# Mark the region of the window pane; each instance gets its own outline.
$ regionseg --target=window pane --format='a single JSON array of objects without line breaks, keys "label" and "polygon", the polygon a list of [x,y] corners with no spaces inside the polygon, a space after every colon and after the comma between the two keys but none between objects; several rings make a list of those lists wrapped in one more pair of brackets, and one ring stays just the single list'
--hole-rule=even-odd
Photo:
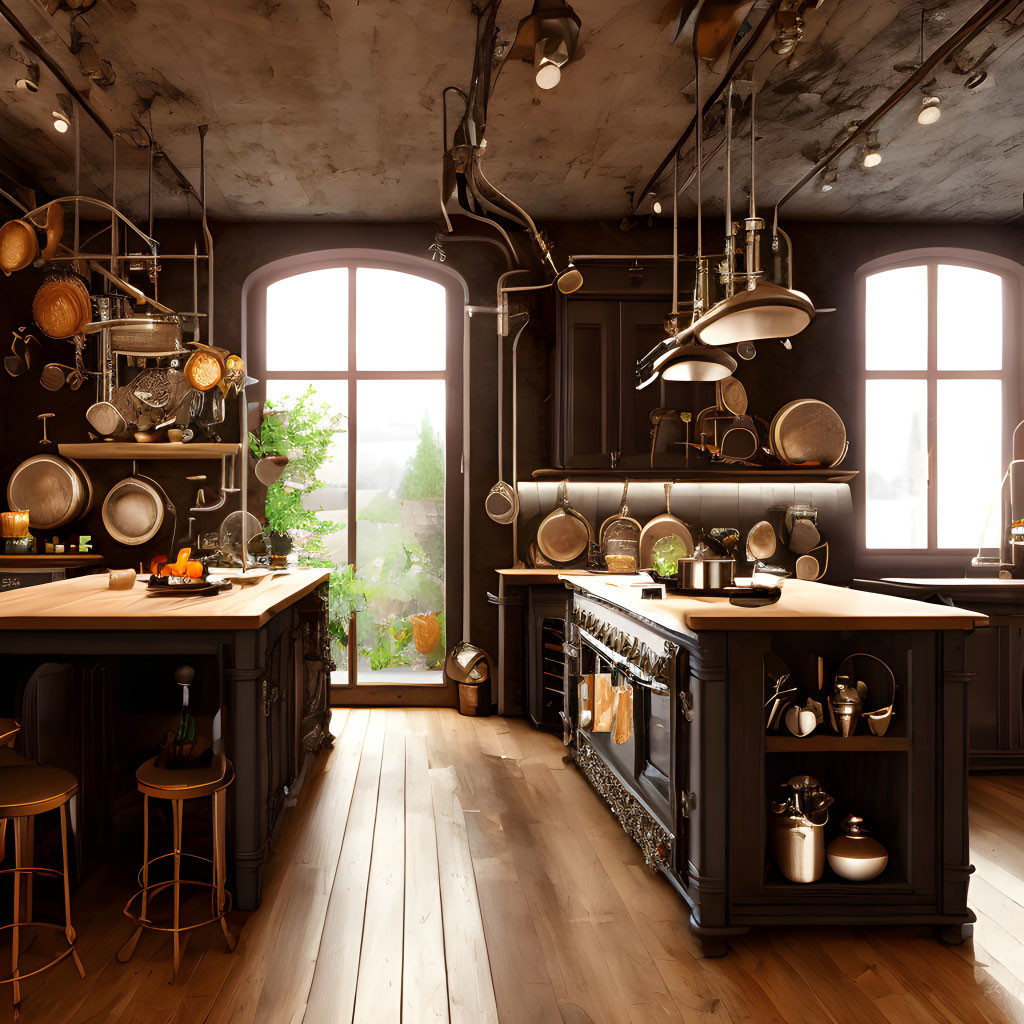
[{"label": "window pane", "polygon": [[[444,577],[445,381],[359,381],[357,395],[357,570],[367,598],[367,610],[358,615],[359,683],[442,683],[441,670],[445,651],[444,606]],[[414,624],[412,616],[427,616]]]},{"label": "window pane", "polygon": [[[937,477],[938,547],[975,549],[980,545],[989,508],[998,499],[1002,468],[1002,431],[1001,382],[997,380],[939,380],[937,395]],[[1000,511],[998,503],[992,517],[999,521]]]},{"label": "window pane", "polygon": [[1002,368],[1002,279],[1000,275],[965,266],[939,265],[937,269],[938,304],[937,313],[938,369],[943,370],[998,370]]},{"label": "window pane", "polygon": [[356,362],[358,370],[444,370],[446,366],[446,290],[442,285],[412,274],[372,268],[359,268],[357,272],[356,323]]},{"label": "window pane", "polygon": [[866,280],[866,370],[914,370],[927,368],[927,327],[928,311],[927,288],[927,269],[924,265],[890,270],[869,276]]},{"label": "window pane", "polygon": [[348,299],[348,270],[344,268],[330,268],[296,275],[276,282],[267,288],[266,322],[266,369],[271,370],[343,370],[347,368]]},{"label": "window pane", "polygon": [[[347,529],[348,483],[347,471],[348,461],[347,382],[335,380],[321,381],[298,381],[275,379],[266,381],[267,406],[293,411],[300,400],[304,403],[303,419],[308,422],[310,413],[314,421],[328,423],[335,429],[326,457],[315,478],[324,486],[301,491],[301,506],[330,527],[319,537],[326,549],[324,561],[341,568],[349,563],[349,533]],[[291,493],[310,482],[298,463],[302,453],[293,449],[290,453],[292,459],[279,481],[283,489],[291,488]],[[293,552],[301,556],[306,546],[307,531],[295,530],[293,537]],[[335,642],[332,646],[333,656],[339,669],[344,669],[347,661],[345,648]],[[347,672],[339,671],[333,676],[336,683],[346,682]],[[272,493],[268,495],[268,514],[273,514],[275,497]],[[303,398],[310,388],[313,393],[307,398]],[[288,498],[286,493],[279,500]]]},{"label": "window pane", "polygon": [[908,549],[927,548],[927,382],[916,380],[871,380],[866,383],[866,544],[867,548]]}]

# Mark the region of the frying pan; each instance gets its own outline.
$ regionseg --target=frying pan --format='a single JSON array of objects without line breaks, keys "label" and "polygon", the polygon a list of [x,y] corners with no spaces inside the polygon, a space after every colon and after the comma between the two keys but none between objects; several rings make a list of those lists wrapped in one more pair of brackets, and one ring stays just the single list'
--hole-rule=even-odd
[{"label": "frying pan", "polygon": [[639,543],[640,568],[651,568],[653,560],[653,547],[656,542],[666,536],[678,536],[686,545],[688,556],[692,556],[694,552],[693,534],[683,522],[671,513],[670,506],[672,483],[665,483],[666,512],[649,521],[641,531]]},{"label": "frying pan", "polygon": [[754,524],[747,535],[746,544],[746,552],[747,560],[751,562],[765,562],[775,554],[777,545],[777,538],[774,526],[765,519]]},{"label": "frying pan", "polygon": [[36,455],[21,463],[11,475],[7,489],[8,506],[13,511],[29,511],[31,528],[52,529],[64,526],[85,514],[91,505],[92,497],[91,481],[81,466],[58,455]]},{"label": "frying pan", "polygon": [[624,484],[621,506],[618,512],[608,517],[603,523],[599,532],[599,545],[603,551],[610,528],[617,524],[624,524],[617,529],[621,530],[625,527],[625,533],[619,533],[620,539],[632,532],[631,526],[639,537],[641,530],[641,524],[634,518],[629,516],[627,500],[629,483],[627,479]]},{"label": "frying pan", "polygon": [[769,443],[772,454],[787,465],[834,467],[842,461],[848,449],[847,432],[844,424],[837,412],[824,402],[812,399],[801,399],[787,404],[777,412],[770,425]]},{"label": "frying pan", "polygon": [[145,477],[132,476],[123,479],[113,486],[104,500],[102,508],[102,521],[110,536],[119,543],[130,546],[139,546],[151,540],[162,527],[166,511],[174,512],[174,507],[155,485]]},{"label": "frying pan", "polygon": [[588,520],[571,506],[567,492],[567,483],[563,482],[559,488],[559,505],[543,519],[537,528],[536,541],[539,552],[553,565],[567,565],[577,560],[586,553],[590,542],[594,539],[593,529]]}]

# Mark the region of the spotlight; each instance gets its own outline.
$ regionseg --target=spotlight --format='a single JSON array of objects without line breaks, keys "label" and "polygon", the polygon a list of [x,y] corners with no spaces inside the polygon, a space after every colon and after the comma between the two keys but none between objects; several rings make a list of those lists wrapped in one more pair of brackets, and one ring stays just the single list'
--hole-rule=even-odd
[{"label": "spotlight", "polygon": [[834,165],[830,164],[821,171],[819,190],[824,193],[830,192],[834,187],[838,179],[838,170]]},{"label": "spotlight", "polygon": [[72,108],[70,99],[63,94],[58,94],[57,98],[58,104],[56,109],[52,110],[53,124],[54,129],[60,134],[64,134],[68,132],[71,124],[72,116],[71,112]]},{"label": "spotlight", "polygon": [[571,294],[580,289],[584,283],[582,274],[570,260],[565,270],[558,275],[555,280],[556,287],[562,294],[567,295]]},{"label": "spotlight", "polygon": [[927,95],[923,98],[921,108],[917,116],[918,123],[925,125],[933,124],[941,118],[940,97]]},{"label": "spotlight", "polygon": [[574,58],[581,23],[579,18],[570,6],[562,0],[535,0],[531,13],[520,22],[509,56],[532,62],[535,70],[535,80],[538,87],[547,90],[555,87],[560,81],[562,68]]},{"label": "spotlight", "polygon": [[653,202],[651,207],[653,214],[660,215],[663,211],[663,205],[660,200],[654,192],[647,193],[647,198]]},{"label": "spotlight", "polygon": [[863,156],[863,166],[866,168],[871,168],[880,164],[882,160],[877,135],[877,131],[872,130],[867,133],[867,140],[864,147]]},{"label": "spotlight", "polygon": [[39,69],[38,65],[34,63],[26,65],[24,73],[15,80],[16,87],[32,93],[37,93],[39,90]]}]

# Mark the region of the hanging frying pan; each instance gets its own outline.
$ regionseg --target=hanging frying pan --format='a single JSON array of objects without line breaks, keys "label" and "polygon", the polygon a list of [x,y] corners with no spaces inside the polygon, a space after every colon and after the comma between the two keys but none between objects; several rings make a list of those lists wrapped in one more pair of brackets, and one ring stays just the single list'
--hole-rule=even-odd
[{"label": "hanging frying pan", "polygon": [[749,562],[763,562],[773,557],[777,547],[777,536],[774,526],[765,519],[754,524],[748,533],[746,540],[746,557]]},{"label": "hanging frying pan", "polygon": [[812,399],[803,399],[789,403],[777,412],[770,425],[769,442],[771,451],[780,461],[789,465],[834,467],[842,461],[848,449],[847,432],[844,424],[837,412],[824,402]]},{"label": "hanging frying pan", "polygon": [[541,555],[554,565],[569,565],[586,554],[589,544],[594,538],[593,528],[587,519],[570,505],[567,490],[567,482],[560,484],[558,506],[541,521],[536,532],[536,544]]},{"label": "hanging frying pan", "polygon": [[[627,479],[624,484],[621,506],[618,512],[610,516],[603,522],[599,532],[598,543],[603,550],[609,530],[616,524],[623,524],[630,533],[634,528],[638,538],[641,531],[641,525],[637,520],[629,515],[627,500],[629,482]],[[622,536],[622,525],[617,530],[618,535]]]},{"label": "hanging frying pan", "polygon": [[29,511],[31,528],[48,530],[62,527],[84,515],[89,509],[92,499],[91,481],[80,465],[56,455],[37,455],[23,462],[12,472],[7,489],[8,505],[11,511]]},{"label": "hanging frying pan", "polygon": [[745,463],[755,458],[760,446],[756,423],[747,413],[748,401],[746,392],[741,382],[733,377],[716,383],[716,404],[698,413],[695,425],[695,438],[718,460],[729,463]]},{"label": "hanging frying pan", "polygon": [[175,513],[175,508],[161,488],[148,478],[133,476],[121,480],[111,488],[102,504],[102,521],[110,536],[119,543],[130,546],[139,546],[151,540],[162,529],[166,512]]},{"label": "hanging frying pan", "polygon": [[692,533],[683,522],[671,513],[670,506],[672,483],[665,483],[666,512],[649,521],[641,531],[639,543],[640,568],[651,568],[653,560],[653,547],[656,542],[666,536],[676,536],[683,540],[687,550],[687,558],[694,554],[694,543]]}]

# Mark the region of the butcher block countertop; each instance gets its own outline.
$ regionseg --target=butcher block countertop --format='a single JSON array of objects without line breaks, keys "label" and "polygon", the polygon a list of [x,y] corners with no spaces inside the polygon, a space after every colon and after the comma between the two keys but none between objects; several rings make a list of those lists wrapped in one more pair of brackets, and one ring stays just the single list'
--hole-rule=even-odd
[{"label": "butcher block countertop", "polygon": [[663,600],[641,600],[637,576],[600,576],[584,577],[567,575],[560,578],[574,587],[617,606],[650,622],[676,632],[691,633],[704,630],[788,630],[968,630],[987,624],[988,618],[981,613],[881,594],[871,593],[795,579],[785,580],[780,598],[775,604],[751,608],[732,605],[725,597],[667,595]]},{"label": "butcher block countertop", "polygon": [[26,587],[0,594],[0,630],[136,630],[159,631],[186,630],[243,630],[260,628],[278,612],[308,594],[329,577],[329,569],[302,568],[276,574],[255,585],[244,586],[233,585],[231,590],[209,596],[177,597],[149,596],[145,588],[145,577],[140,577],[131,591],[110,590],[106,573]]}]

